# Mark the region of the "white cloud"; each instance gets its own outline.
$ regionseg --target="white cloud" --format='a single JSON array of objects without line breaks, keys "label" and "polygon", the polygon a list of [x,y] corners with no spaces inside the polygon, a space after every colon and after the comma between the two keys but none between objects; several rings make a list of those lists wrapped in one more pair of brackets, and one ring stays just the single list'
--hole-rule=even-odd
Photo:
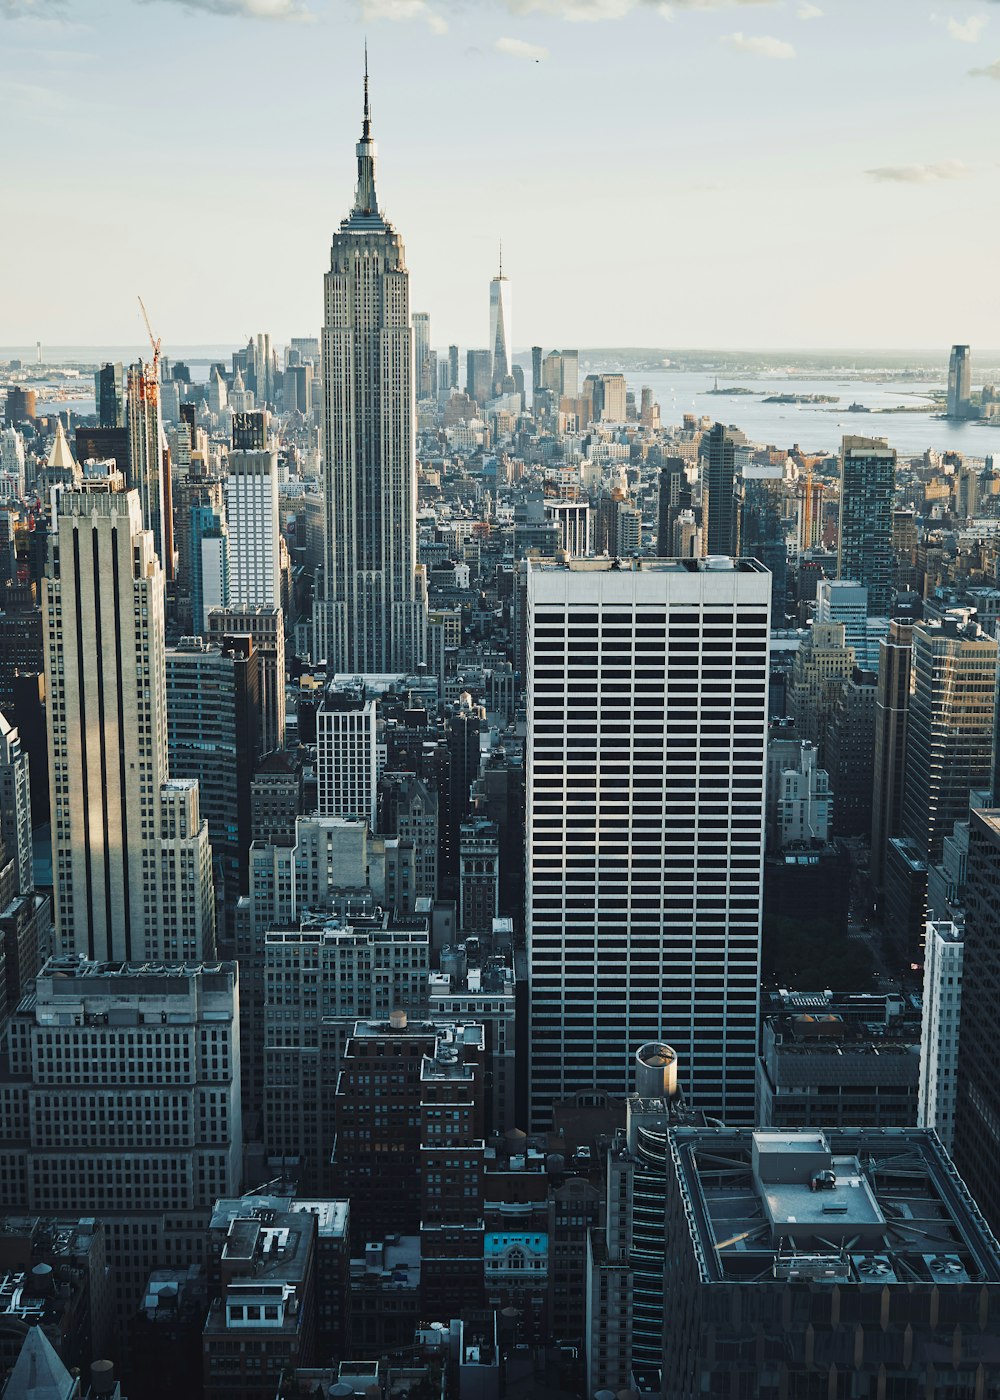
[{"label": "white cloud", "polygon": [[427,24],[434,34],[444,34],[449,30],[446,20],[432,9],[426,0],[363,0],[362,13],[366,20],[386,20],[394,22],[406,22],[419,21]]},{"label": "white cloud", "polygon": [[[173,3],[189,11],[227,17],[234,17],[287,22],[307,22],[315,18],[303,0],[164,0],[165,3]],[[144,4],[152,0],[142,0]]]},{"label": "white cloud", "polygon": [[519,60],[539,62],[549,57],[549,50],[545,47],[512,37],[502,37],[495,40],[494,47],[496,51]]},{"label": "white cloud", "polygon": [[790,59],[795,57],[795,49],[791,43],[771,36],[748,36],[738,31],[721,37],[720,42],[739,52],[768,59]]},{"label": "white cloud", "polygon": [[803,0],[797,10],[797,17],[802,20],[808,20],[820,17],[824,14],[823,10],[811,0]]},{"label": "white cloud", "polygon": [[971,168],[960,161],[948,160],[943,162],[880,167],[868,169],[865,173],[878,182],[891,183],[924,184],[938,181],[964,178],[972,173]]},{"label": "white cloud", "polygon": [[636,0],[506,0],[507,8],[518,15],[540,12],[554,15],[571,22],[593,22],[623,18],[635,8]]},{"label": "white cloud", "polygon": [[60,0],[0,0],[0,18],[5,19],[40,18],[62,12],[63,6]]},{"label": "white cloud", "polygon": [[527,14],[538,11],[555,15],[566,20],[587,22],[622,18],[641,5],[652,5],[664,19],[671,20],[677,10],[698,11],[715,11],[740,6],[777,4],[780,0],[506,0],[507,8],[518,14]]},{"label": "white cloud", "polygon": [[952,38],[965,43],[977,43],[987,22],[986,16],[973,15],[962,22],[950,16],[947,22],[948,31]]},{"label": "white cloud", "polygon": [[56,113],[62,116],[73,107],[72,99],[64,90],[48,88],[39,84],[4,79],[0,79],[0,98],[10,98],[35,116]]},{"label": "white cloud", "polygon": [[751,5],[768,5],[776,3],[776,0],[670,0],[671,4],[677,8],[699,10],[716,10]]},{"label": "white cloud", "polygon": [[998,59],[986,66],[974,68],[968,71],[970,76],[985,77],[1000,81],[1000,59]]}]

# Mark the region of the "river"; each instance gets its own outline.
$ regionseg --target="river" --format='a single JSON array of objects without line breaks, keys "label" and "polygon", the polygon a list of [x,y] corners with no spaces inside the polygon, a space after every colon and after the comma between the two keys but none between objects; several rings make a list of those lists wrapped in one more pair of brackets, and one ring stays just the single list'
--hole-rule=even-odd
[{"label": "river", "polygon": [[[941,381],[889,380],[871,381],[847,377],[814,379],[781,375],[719,379],[720,388],[734,386],[753,390],[753,395],[713,395],[714,376],[705,372],[666,370],[641,373],[626,372],[626,381],[639,402],[641,386],[648,385],[659,403],[664,424],[679,424],[684,413],[704,414],[742,429],[752,442],[788,449],[796,444],[806,452],[838,451],[844,434],[884,437],[903,456],[921,455],[926,449],[955,450],[969,456],[1000,455],[1000,420],[988,426],[943,419],[927,391],[944,389]],[[792,393],[838,395],[838,404],[778,404],[762,402],[769,394]],[[900,405],[922,406],[923,411],[852,413],[845,411],[855,401],[872,410],[890,409]]]}]

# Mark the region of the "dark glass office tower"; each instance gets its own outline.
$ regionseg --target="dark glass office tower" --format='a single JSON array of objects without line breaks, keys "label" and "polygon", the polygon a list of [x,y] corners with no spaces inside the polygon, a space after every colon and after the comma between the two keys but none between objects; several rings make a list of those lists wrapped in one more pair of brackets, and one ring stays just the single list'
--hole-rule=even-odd
[{"label": "dark glass office tower", "polygon": [[844,436],[842,443],[842,470],[839,529],[838,578],[856,580],[868,588],[868,615],[881,617],[890,615],[893,592],[894,558],[892,548],[896,453],[884,439]]},{"label": "dark glass office tower", "polygon": [[100,428],[123,428],[125,424],[125,400],[123,364],[108,362],[95,372],[95,391],[96,407]]},{"label": "dark glass office tower", "polygon": [[1000,809],[971,812],[966,893],[965,953],[961,989],[955,988],[955,995],[961,995],[961,1027],[958,1053],[954,1159],[978,1205],[994,1231],[1000,1228],[1000,1173],[996,1170],[1000,1151],[1000,1079],[996,1074],[995,1013],[1000,987],[1000,907],[996,893],[1000,888]]},{"label": "dark glass office tower", "polygon": [[735,450],[736,440],[732,432],[723,423],[715,423],[709,435],[707,460],[704,466],[702,484],[702,524],[703,554],[707,556],[733,556],[739,552],[738,527],[735,493]]}]

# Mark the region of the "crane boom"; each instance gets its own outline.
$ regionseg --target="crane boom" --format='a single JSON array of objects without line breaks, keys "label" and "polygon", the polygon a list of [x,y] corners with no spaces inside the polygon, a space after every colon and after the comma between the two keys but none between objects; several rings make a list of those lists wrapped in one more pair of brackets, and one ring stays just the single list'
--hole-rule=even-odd
[{"label": "crane boom", "polygon": [[153,352],[153,377],[157,379],[158,371],[158,365],[160,354],[161,338],[154,337],[147,312],[140,295],[138,299],[147,332]]}]

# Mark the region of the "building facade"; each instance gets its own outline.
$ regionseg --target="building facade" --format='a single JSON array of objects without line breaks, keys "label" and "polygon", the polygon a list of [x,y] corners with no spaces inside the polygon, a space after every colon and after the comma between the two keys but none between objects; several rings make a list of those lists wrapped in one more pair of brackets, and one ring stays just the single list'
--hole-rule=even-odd
[{"label": "building facade", "polygon": [[855,580],[868,589],[868,610],[873,616],[887,617],[891,611],[894,563],[892,541],[896,454],[885,440],[846,436],[842,440],[840,514],[837,574],[840,579]]},{"label": "building facade", "polygon": [[32,829],[29,763],[28,755],[21,743],[18,731],[0,712],[0,841],[14,862],[14,895],[29,895],[34,889],[32,857]]},{"label": "building facade", "polygon": [[875,705],[875,741],[870,874],[875,888],[879,891],[883,884],[888,841],[902,832],[902,809],[912,654],[912,629],[910,624],[892,621],[888,638],[881,643],[878,686]]},{"label": "building facade", "polygon": [[739,521],[737,508],[735,455],[736,441],[734,433],[721,423],[715,423],[708,436],[707,456],[702,478],[702,555],[732,557],[738,550]]},{"label": "building facade", "polygon": [[964,939],[963,930],[950,921],[928,922],[926,933],[923,993],[923,1023],[921,1036],[918,1122],[920,1126],[934,1129],[947,1149],[951,1152],[954,1141],[955,1115],[958,1086],[958,1063],[963,983]]},{"label": "building facade", "polygon": [[380,212],[375,185],[376,148],[371,134],[366,73],[363,131],[357,146],[358,180],[354,206],[334,236],[324,289],[322,445],[327,517],[327,551],[313,652],[335,671],[352,673],[413,671],[423,659],[425,646],[426,584],[416,556],[416,471],[414,437],[414,375],[408,275],[401,238]]},{"label": "building facade", "polygon": [[330,688],[316,714],[318,813],[321,817],[354,817],[364,819],[374,832],[377,822],[377,783],[378,763],[376,726],[377,702],[374,698],[366,698],[363,692],[347,692]]},{"label": "building facade", "polygon": [[168,719],[168,760],[172,777],[198,780],[201,811],[207,822],[214,861],[221,866],[227,897],[233,901],[246,890],[248,853],[252,835],[250,790],[260,745],[258,656],[250,636],[224,638],[221,646],[209,646],[199,638],[182,638],[179,645],[166,651]]},{"label": "building facade", "polygon": [[971,405],[971,353],[969,345],[953,345],[949,361],[947,408],[948,416],[952,418],[968,417]]},{"label": "building facade", "polygon": [[998,645],[964,611],[957,611],[938,621],[916,623],[913,629],[912,672],[908,714],[902,820],[903,834],[914,842],[929,865],[941,861],[944,838],[967,816],[970,790],[991,788]]},{"label": "building facade", "polygon": [[229,603],[241,607],[281,607],[281,597],[278,458],[276,449],[266,448],[252,450],[234,450],[229,455],[229,472],[225,487],[225,506],[228,541]]},{"label": "building facade", "polygon": [[868,994],[844,995],[782,991],[765,995],[755,1121],[759,1127],[911,1127],[917,1124],[921,1018],[906,999]]},{"label": "building facade", "polygon": [[104,1221],[120,1325],[135,1311],[150,1268],[166,1263],[184,1266],[201,1260],[208,1213],[215,1199],[238,1189],[243,1164],[236,964],[158,966],[95,962],[72,957],[49,959],[36,981],[35,996],[24,1000],[11,1021],[0,1066],[0,1209],[37,1212],[88,1212]]},{"label": "building facade", "polygon": [[1000,991],[1000,917],[997,912],[996,891],[1000,884],[1000,809],[979,809],[971,813],[966,904],[966,922],[962,977],[962,996],[954,1138],[954,1154],[957,1165],[994,1231],[1000,1229],[1000,1181],[995,1168],[1000,1150],[1000,1085],[995,1072],[989,1025],[990,1009]]},{"label": "building facade", "polygon": [[[164,870],[178,852],[176,831],[161,850],[161,822],[172,806],[161,797],[168,769],[164,620],[164,581],[151,532],[143,528],[139,493],[124,490],[120,474],[61,493],[43,589],[45,666],[57,948],[64,953],[78,951],[96,959],[165,958],[178,930],[166,927],[161,896]],[[195,892],[202,890],[206,860],[211,866],[206,827],[200,824],[185,837],[185,862],[190,862]],[[186,945],[184,956],[200,958],[214,954],[214,902],[194,920],[206,940],[200,947]]]},{"label": "building facade", "polygon": [[529,561],[526,891],[530,989],[531,1124],[545,1122],[553,1101],[587,1089],[622,1095],[630,1069],[622,1045],[665,1039],[676,1047],[685,1068],[683,1088],[690,1104],[734,1121],[752,1118],[757,1031],[762,848],[764,824],[770,576],[752,561],[635,561],[628,565],[607,560]]},{"label": "building facade", "polygon": [[248,635],[252,638],[258,661],[260,700],[260,753],[265,755],[285,748],[286,715],[284,615],[280,606],[233,606],[209,610],[207,618],[208,640],[218,645],[228,636]]},{"label": "building facade", "polygon": [[760,1132],[678,1128],[668,1135],[665,1243],[666,1285],[677,1305],[663,1308],[660,1392],[668,1400],[745,1395],[765,1400],[788,1396],[842,1394],[861,1399],[987,1396],[1000,1385],[1000,1260],[995,1239],[935,1135],[918,1129]]},{"label": "building facade", "polygon": [[173,574],[172,517],[172,501],[169,486],[168,458],[160,411],[159,386],[154,365],[141,362],[129,367],[127,378],[126,424],[128,436],[128,463],[118,463],[119,470],[127,471],[127,485],[138,492],[144,527],[152,533],[154,550],[167,577]]}]

